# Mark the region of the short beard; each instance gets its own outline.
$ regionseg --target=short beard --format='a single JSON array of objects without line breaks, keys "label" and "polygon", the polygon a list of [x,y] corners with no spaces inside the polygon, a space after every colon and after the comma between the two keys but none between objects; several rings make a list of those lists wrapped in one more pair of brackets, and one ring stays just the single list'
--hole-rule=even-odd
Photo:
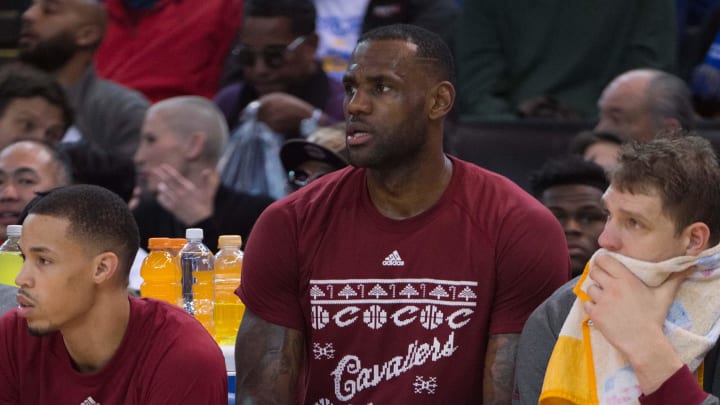
[{"label": "short beard", "polygon": [[53,331],[45,329],[30,328],[28,325],[28,331],[31,336],[36,337],[42,337],[47,335]]},{"label": "short beard", "polygon": [[39,41],[32,47],[26,47],[20,46],[18,55],[20,60],[37,68],[50,73],[55,72],[64,66],[73,56],[77,51],[79,47],[76,45],[74,37],[72,33],[68,31],[63,31],[52,37],[45,40]]}]

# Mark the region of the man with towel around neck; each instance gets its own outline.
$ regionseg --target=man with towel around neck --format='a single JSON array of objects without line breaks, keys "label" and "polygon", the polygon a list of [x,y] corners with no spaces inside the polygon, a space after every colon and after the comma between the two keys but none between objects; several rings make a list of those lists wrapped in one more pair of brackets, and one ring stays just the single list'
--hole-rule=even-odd
[{"label": "man with towel around neck", "polygon": [[610,186],[602,197],[609,216],[599,239],[600,249],[590,261],[583,275],[562,287],[533,313],[524,328],[519,346],[513,404],[565,404],[719,404],[720,380],[715,372],[720,312],[720,300],[717,293],[720,282],[720,259],[720,168],[711,145],[701,137],[669,135],[646,142],[624,145],[618,167],[610,172]]}]

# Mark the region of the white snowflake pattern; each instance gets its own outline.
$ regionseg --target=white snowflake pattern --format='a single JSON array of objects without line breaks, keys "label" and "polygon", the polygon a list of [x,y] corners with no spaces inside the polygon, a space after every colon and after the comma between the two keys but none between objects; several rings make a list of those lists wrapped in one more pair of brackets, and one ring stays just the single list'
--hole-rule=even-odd
[{"label": "white snowflake pattern", "polygon": [[429,394],[435,394],[435,390],[437,389],[437,377],[428,377],[427,380],[422,376],[416,376],[415,382],[413,384],[414,389],[414,393],[419,394],[426,392]]},{"label": "white snowflake pattern", "polygon": [[315,342],[313,345],[313,352],[316,360],[329,359],[334,358],[335,350],[332,343],[328,343],[322,346],[320,343]]}]

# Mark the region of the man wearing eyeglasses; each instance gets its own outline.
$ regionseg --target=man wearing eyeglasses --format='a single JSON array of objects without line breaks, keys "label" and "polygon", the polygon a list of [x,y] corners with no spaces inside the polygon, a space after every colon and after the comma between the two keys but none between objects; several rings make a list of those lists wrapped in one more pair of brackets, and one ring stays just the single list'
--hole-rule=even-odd
[{"label": "man wearing eyeglasses", "polygon": [[245,18],[238,45],[233,50],[233,56],[242,67],[243,81],[224,87],[214,99],[223,112],[232,130],[239,124],[240,113],[248,106],[256,110],[257,119],[266,124],[275,132],[283,134],[288,138],[310,133],[319,125],[329,124],[343,119],[342,107],[343,89],[340,83],[329,78],[315,58],[319,38],[315,32],[316,9],[310,0],[277,0],[271,1],[251,0],[244,3]]}]

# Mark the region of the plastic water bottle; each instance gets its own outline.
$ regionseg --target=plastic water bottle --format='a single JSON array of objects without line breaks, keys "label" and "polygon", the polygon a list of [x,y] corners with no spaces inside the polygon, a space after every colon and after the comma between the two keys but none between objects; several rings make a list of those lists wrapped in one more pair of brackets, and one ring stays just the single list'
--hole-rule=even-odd
[{"label": "plastic water bottle", "polygon": [[142,297],[149,297],[165,301],[174,305],[180,305],[180,269],[177,257],[173,256],[170,250],[170,238],[150,238],[148,245],[149,253],[142,263],[140,272],[143,279],[140,289],[140,293]]},{"label": "plastic water bottle", "polygon": [[23,261],[20,248],[18,244],[22,230],[22,225],[7,225],[7,239],[0,247],[0,284],[5,284],[11,286],[16,286],[15,280],[21,269]]},{"label": "plastic water bottle", "polygon": [[214,336],[213,317],[214,293],[214,255],[202,241],[203,237],[203,230],[199,228],[187,228],[186,233],[187,242],[179,252],[182,275],[182,289],[183,309],[203,324],[210,334]]},{"label": "plastic water bottle", "polygon": [[218,241],[219,250],[215,259],[215,307],[214,312],[215,338],[218,344],[222,346],[234,344],[240,322],[244,313],[245,306],[234,293],[240,282],[243,254],[241,249],[242,239],[240,235],[221,235]]}]

